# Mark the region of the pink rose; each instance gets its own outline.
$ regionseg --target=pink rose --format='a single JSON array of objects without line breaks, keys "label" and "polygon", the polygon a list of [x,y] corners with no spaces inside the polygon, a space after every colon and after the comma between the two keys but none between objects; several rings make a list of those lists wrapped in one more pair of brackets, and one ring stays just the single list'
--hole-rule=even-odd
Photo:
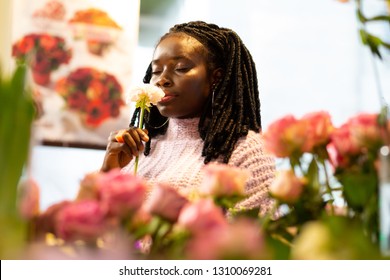
[{"label": "pink rose", "polygon": [[358,155],[360,153],[360,149],[356,139],[351,136],[351,127],[349,123],[347,123],[338,128],[334,130],[331,135],[331,141],[328,145],[327,148],[331,163],[335,167],[345,167],[349,164],[351,157]]},{"label": "pink rose", "polygon": [[26,219],[31,219],[35,217],[39,214],[40,210],[40,191],[38,186],[36,182],[32,179],[27,179],[22,181],[19,185],[19,192],[20,190],[19,199],[19,208],[21,216]]},{"label": "pink rose", "polygon": [[359,146],[368,148],[377,151],[379,147],[383,145],[383,141],[380,127],[378,121],[378,114],[371,114],[363,113],[365,114],[360,114],[356,116],[349,119],[348,124],[350,126],[351,136],[354,140]]},{"label": "pink rose", "polygon": [[188,203],[188,200],[177,192],[176,190],[168,185],[162,183],[158,183],[154,188],[145,206],[146,210],[153,214],[161,217],[166,219],[171,222],[176,222],[178,218],[180,212],[184,205]]},{"label": "pink rose", "polygon": [[88,200],[92,199],[93,200],[98,198],[98,181],[101,176],[105,173],[91,173],[84,176],[80,183],[80,187],[77,196],[76,200],[82,200],[86,199]]},{"label": "pink rose", "polygon": [[153,218],[147,209],[146,210],[145,203],[143,206],[136,211],[129,222],[130,222],[129,225],[130,229],[136,229],[148,226],[152,219]]},{"label": "pink rose", "polygon": [[131,174],[124,174],[118,169],[114,169],[106,173],[102,173],[98,180],[98,191],[100,200],[103,206],[111,215],[123,217],[133,213],[140,208],[146,197],[147,186],[144,180]]},{"label": "pink rose", "polygon": [[204,194],[209,195],[216,197],[233,196],[245,196],[245,185],[247,180],[249,176],[248,172],[233,166],[229,166],[225,164],[214,163],[210,163],[203,168],[204,172],[204,176],[202,184],[200,188],[200,192]]},{"label": "pink rose", "polygon": [[36,234],[38,238],[44,238],[45,234],[48,233],[53,233],[53,235],[56,231],[56,224],[58,213],[60,213],[62,209],[71,203],[72,202],[66,200],[54,204],[49,207],[42,213],[38,216],[35,222],[36,226],[35,227],[37,231]]},{"label": "pink rose", "polygon": [[307,145],[311,144],[307,142],[308,123],[309,122],[297,120],[293,115],[288,115],[271,124],[268,129],[264,134],[265,145],[266,149],[278,157],[282,157],[299,156],[303,153],[310,150],[310,146]]},{"label": "pink rose", "polygon": [[219,227],[195,236],[190,240],[186,249],[186,254],[188,259],[258,259],[266,257],[264,239],[260,229],[257,223],[251,220],[244,219],[240,219],[231,224],[226,227]]},{"label": "pink rose", "polygon": [[270,186],[269,191],[272,196],[284,202],[289,203],[294,203],[299,199],[304,188],[305,180],[301,178],[296,177],[292,170],[282,170],[276,177]]},{"label": "pink rose", "polygon": [[227,226],[227,221],[225,217],[222,212],[222,209],[218,207],[209,199],[201,199],[191,203],[186,204],[181,211],[178,220],[178,224],[182,226],[194,234],[199,234],[217,227],[223,227]]},{"label": "pink rose", "polygon": [[315,112],[307,114],[303,116],[302,121],[306,121],[308,125],[307,138],[308,144],[307,142],[307,147],[311,149],[314,147],[325,146],[330,140],[330,136],[334,128],[331,121],[331,118],[328,112],[322,111],[318,111],[320,112]]},{"label": "pink rose", "polygon": [[89,200],[83,200],[83,201],[71,203],[60,210],[57,217],[56,232],[59,237],[67,241],[83,240],[86,241],[94,241],[105,232],[107,228],[106,217],[106,213],[97,201]]}]

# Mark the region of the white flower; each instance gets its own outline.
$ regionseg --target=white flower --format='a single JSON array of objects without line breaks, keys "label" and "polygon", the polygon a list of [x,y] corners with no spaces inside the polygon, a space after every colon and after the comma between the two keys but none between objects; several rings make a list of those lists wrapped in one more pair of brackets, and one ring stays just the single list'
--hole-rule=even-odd
[{"label": "white flower", "polygon": [[158,102],[163,98],[165,94],[159,87],[149,84],[143,84],[145,85],[135,87],[131,89],[127,96],[126,101],[128,103],[132,102],[136,102],[136,106],[137,108],[142,106],[143,107],[147,109],[153,105],[157,105]]}]

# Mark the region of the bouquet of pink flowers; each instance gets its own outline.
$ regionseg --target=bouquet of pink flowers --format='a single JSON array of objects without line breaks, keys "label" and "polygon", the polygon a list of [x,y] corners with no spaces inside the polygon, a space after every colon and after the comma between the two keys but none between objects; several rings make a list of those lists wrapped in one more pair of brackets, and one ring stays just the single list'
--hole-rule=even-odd
[{"label": "bouquet of pink flowers", "polygon": [[94,69],[94,68],[85,67],[83,68],[79,68],[73,71],[66,77],[59,79],[56,83],[55,89],[64,99],[68,108],[73,111],[80,113],[83,121],[88,127],[96,128],[104,121],[111,117],[115,118],[119,116],[121,107],[125,105],[122,96],[122,87],[116,78],[111,74]]},{"label": "bouquet of pink flowers", "polygon": [[[42,258],[52,255],[55,248],[57,258],[114,258],[119,258],[208,259],[254,259],[273,258],[272,251],[266,243],[264,232],[259,226],[257,219],[238,215],[226,216],[226,208],[220,204],[222,196],[225,204],[229,200],[236,201],[237,197],[243,197],[246,174],[236,168],[220,164],[210,164],[205,167],[206,176],[200,192],[181,193],[167,184],[156,184],[151,191],[148,185],[143,179],[131,174],[123,174],[118,168],[106,173],[88,173],[81,182],[79,191],[75,200],[58,202],[37,215],[35,211],[38,197],[26,198],[21,206],[25,213],[30,206],[35,230],[30,238],[41,246],[31,258]],[[72,248],[73,255],[66,255],[64,248]],[[48,243],[54,245],[49,248]]]},{"label": "bouquet of pink flowers", "polygon": [[[266,148],[277,156],[286,160],[285,168],[280,168],[276,177],[268,192],[275,200],[274,211],[261,215],[258,209],[239,209],[234,206],[245,197],[245,186],[248,174],[242,170],[225,164],[210,163],[204,167],[204,178],[201,187],[180,192],[166,183],[158,183],[152,186],[136,175],[122,173],[118,168],[106,173],[100,172],[87,174],[81,182],[78,194],[74,200],[58,202],[41,213],[36,211],[39,198],[36,185],[32,184],[30,191],[26,191],[20,207],[24,217],[30,221],[34,230],[29,239],[39,243],[39,250],[31,252],[30,258],[50,258],[54,253],[55,258],[106,259],[110,258],[137,259],[376,259],[383,258],[378,248],[378,196],[377,155],[378,148],[384,144],[388,126],[378,122],[379,114],[361,114],[353,117],[340,127],[333,126],[328,112],[313,112],[298,119],[290,115],[275,121],[264,134]],[[68,254],[72,247],[72,255]]]},{"label": "bouquet of pink flowers", "polygon": [[[270,193],[277,201],[280,211],[278,219],[267,221],[267,230],[278,235],[285,241],[289,243],[296,241],[297,233],[305,229],[306,224],[321,221],[318,225],[326,229],[331,236],[331,230],[340,230],[339,234],[350,226],[360,228],[359,234],[363,235],[358,237],[367,240],[361,244],[371,244],[376,249],[379,237],[378,214],[378,153],[381,146],[385,145],[389,131],[387,122],[382,122],[380,114],[360,114],[349,119],[346,123],[339,127],[334,127],[328,112],[313,112],[298,119],[291,115],[286,116],[276,121],[270,125],[264,136],[267,149],[277,156],[288,161],[287,167],[280,171],[276,179],[270,187]],[[329,257],[337,258],[343,249],[336,250],[329,252]],[[340,236],[329,237],[329,240],[337,240]],[[328,246],[339,246],[344,247],[339,243]],[[302,241],[304,237],[299,237],[300,242],[309,245]],[[302,253],[297,253],[298,258],[302,257]],[[356,258],[352,253],[351,258]],[[354,225],[348,225],[353,221]]]}]

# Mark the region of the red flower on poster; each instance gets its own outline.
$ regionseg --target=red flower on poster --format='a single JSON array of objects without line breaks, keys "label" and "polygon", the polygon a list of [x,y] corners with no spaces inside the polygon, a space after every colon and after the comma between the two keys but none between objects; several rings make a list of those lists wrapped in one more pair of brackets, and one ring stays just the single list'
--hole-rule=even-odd
[{"label": "red flower on poster", "polygon": [[32,33],[25,36],[12,45],[12,56],[21,61],[26,61],[32,70],[34,80],[37,84],[44,85],[48,84],[50,81],[50,72],[59,68],[61,64],[67,64],[70,60],[72,54],[71,50],[67,48],[64,38],[47,34],[40,34]]},{"label": "red flower on poster", "polygon": [[108,73],[87,67],[79,68],[70,73],[69,75],[58,80],[55,87],[56,91],[64,98],[67,107],[72,111],[80,113],[82,120],[86,126],[93,128],[97,127],[110,117],[118,117],[120,112],[120,107],[124,105],[124,102],[122,98],[122,87],[114,76]]}]

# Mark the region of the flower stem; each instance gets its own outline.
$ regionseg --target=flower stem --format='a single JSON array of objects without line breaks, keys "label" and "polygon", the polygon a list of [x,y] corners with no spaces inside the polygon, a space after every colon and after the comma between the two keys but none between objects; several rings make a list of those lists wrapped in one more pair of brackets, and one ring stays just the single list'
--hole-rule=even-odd
[{"label": "flower stem", "polygon": [[331,198],[332,202],[330,205],[331,214],[333,215],[335,211],[334,210],[334,206],[333,204],[334,200],[333,191],[330,185],[329,180],[329,175],[328,173],[326,164],[324,160],[320,159],[320,161],[323,167],[325,176],[325,181],[327,192]]},{"label": "flower stem", "polygon": [[[144,106],[141,106],[140,109],[140,116],[138,122],[138,127],[142,129],[143,127],[144,112],[145,110]],[[134,170],[134,175],[138,174],[137,173],[138,167],[139,156],[136,156]]]},{"label": "flower stem", "polygon": [[262,223],[262,225],[263,229],[264,229],[268,228],[269,224],[271,221],[271,219],[275,218],[277,215],[277,211],[279,207],[280,206],[278,201],[275,201],[270,211],[266,214]]}]

